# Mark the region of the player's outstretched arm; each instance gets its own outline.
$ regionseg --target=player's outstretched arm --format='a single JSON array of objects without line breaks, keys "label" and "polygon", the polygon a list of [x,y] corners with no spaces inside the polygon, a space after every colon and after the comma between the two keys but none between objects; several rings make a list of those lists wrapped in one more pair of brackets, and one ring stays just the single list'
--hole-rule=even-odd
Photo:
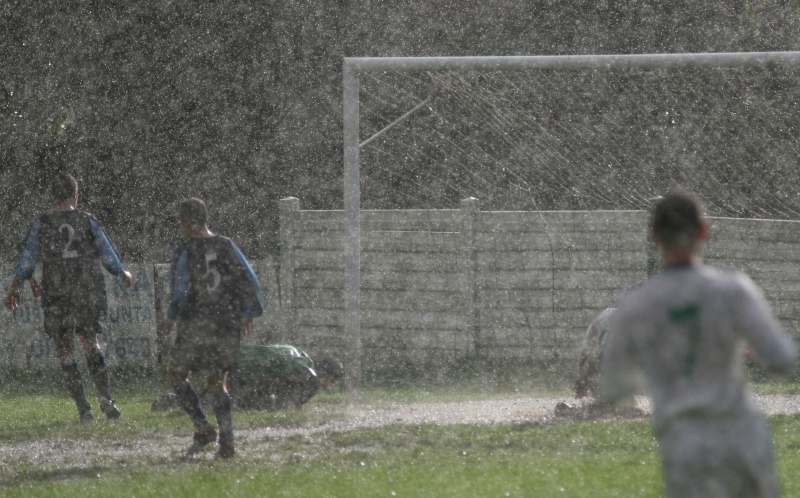
[{"label": "player's outstretched arm", "polygon": [[[23,247],[16,265],[13,272],[14,276],[4,300],[5,306],[10,310],[16,309],[20,305],[21,301],[19,290],[25,279],[32,279],[39,253],[39,234],[42,224],[41,219],[37,219],[31,226],[24,242]],[[35,289],[31,287],[35,297]]]},{"label": "player's outstretched arm", "polygon": [[110,238],[105,230],[97,219],[91,216],[90,222],[91,229],[94,236],[95,245],[103,265],[110,274],[121,277],[126,288],[130,287],[133,280],[130,272],[124,269],[119,252],[112,242]]},{"label": "player's outstretched arm", "polygon": [[792,339],[783,329],[773,314],[760,288],[747,277],[741,276],[734,294],[735,311],[738,315],[738,321],[740,328],[748,343],[748,352],[751,359],[756,359],[767,369],[777,373],[787,373],[792,369],[797,359],[797,349]]},{"label": "player's outstretched arm", "polygon": [[22,284],[23,280],[19,277],[15,276],[10,284],[9,289],[5,297],[4,302],[7,309],[12,310],[16,309],[20,305],[21,301],[21,297],[19,291],[19,289]]},{"label": "player's outstretched arm", "polygon": [[230,242],[235,255],[244,272],[245,278],[240,283],[241,285],[240,290],[242,298],[242,308],[243,316],[251,318],[263,315],[265,304],[265,299],[258,279],[253,269],[244,255],[234,242]]}]

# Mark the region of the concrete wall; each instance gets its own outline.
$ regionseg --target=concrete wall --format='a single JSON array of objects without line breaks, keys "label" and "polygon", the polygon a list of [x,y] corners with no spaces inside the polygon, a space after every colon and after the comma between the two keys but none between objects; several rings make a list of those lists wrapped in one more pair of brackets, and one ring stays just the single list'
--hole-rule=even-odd
[{"label": "concrete wall", "polygon": [[[540,212],[482,212],[475,199],[464,199],[460,210],[362,211],[361,327],[364,365],[369,366],[393,356],[409,356],[416,359],[452,359],[475,351],[499,359],[514,357],[541,358],[575,357],[589,321],[602,309],[612,305],[627,288],[647,277],[655,256],[646,236],[647,213],[642,211]],[[344,355],[344,250],[343,211],[300,211],[298,199],[282,200],[281,219],[281,291],[283,322],[279,337],[314,352],[325,351]],[[706,252],[707,263],[747,272],[762,286],[783,325],[800,336],[800,223],[793,221],[712,218],[712,237]]]},{"label": "concrete wall", "polygon": [[[627,288],[646,277],[653,255],[645,235],[647,216],[643,211],[535,212],[483,212],[476,199],[465,199],[457,210],[362,211],[361,325],[363,352],[362,363],[366,368],[393,357],[440,361],[478,352],[499,359],[515,357],[534,358],[574,357],[590,320],[602,309],[612,305]],[[314,354],[329,352],[344,358],[344,246],[343,211],[302,211],[298,199],[281,200],[281,255],[277,264],[270,259],[251,261],[267,297],[267,309],[247,341],[253,343],[292,343]],[[795,335],[800,337],[800,223],[793,221],[712,218],[712,236],[705,253],[707,263],[748,273],[762,288],[782,323]],[[165,305],[168,267],[164,265],[133,265],[136,284],[128,291],[114,278],[107,281],[110,306],[103,342],[110,364],[158,364],[171,340],[158,335]],[[37,366],[57,365],[53,345],[42,336],[42,313],[26,285],[21,310],[0,312],[0,365]]]},{"label": "concrete wall", "polygon": [[[613,303],[624,290],[647,275],[646,213],[628,211],[556,212],[481,212],[476,199],[464,199],[460,210],[362,211],[361,328],[365,365],[398,355],[437,360],[477,352],[495,357],[554,357],[574,354],[593,315]],[[342,211],[302,211],[296,199],[285,199],[281,211],[281,285],[284,320],[282,337],[311,351],[344,352],[344,237]]]},{"label": "concrete wall", "polygon": [[706,262],[724,268],[745,272],[762,288],[775,313],[783,325],[796,337],[800,337],[800,222],[792,221],[751,219],[711,218],[711,238],[704,253]]}]

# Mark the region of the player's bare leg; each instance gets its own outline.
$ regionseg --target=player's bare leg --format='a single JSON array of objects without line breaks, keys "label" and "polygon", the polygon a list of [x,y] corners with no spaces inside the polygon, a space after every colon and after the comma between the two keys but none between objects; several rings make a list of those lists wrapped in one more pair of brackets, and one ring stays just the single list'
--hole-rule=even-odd
[{"label": "player's bare leg", "polygon": [[121,413],[116,405],[111,393],[110,380],[104,356],[99,344],[96,333],[84,332],[78,335],[82,347],[86,357],[88,367],[96,388],[101,411],[106,415],[108,419],[118,419]]},{"label": "player's bare leg", "polygon": [[180,404],[181,408],[189,415],[190,419],[195,427],[195,432],[192,445],[187,452],[188,456],[194,454],[200,451],[207,445],[217,440],[217,432],[207,419],[205,414],[200,404],[200,398],[190,380],[190,370],[182,368],[170,361],[167,371],[168,379],[171,384]]},{"label": "player's bare leg", "polygon": [[80,419],[84,423],[93,419],[92,409],[86,397],[81,375],[74,353],[74,348],[72,336],[68,333],[60,333],[54,340],[58,356],[59,356],[63,376],[68,391],[75,402],[77,407]]},{"label": "player's bare leg", "polygon": [[226,459],[235,455],[232,416],[232,402],[231,397],[227,389],[228,372],[216,372],[207,375],[207,383],[209,391],[213,397],[213,407],[219,430],[219,445],[218,456]]}]

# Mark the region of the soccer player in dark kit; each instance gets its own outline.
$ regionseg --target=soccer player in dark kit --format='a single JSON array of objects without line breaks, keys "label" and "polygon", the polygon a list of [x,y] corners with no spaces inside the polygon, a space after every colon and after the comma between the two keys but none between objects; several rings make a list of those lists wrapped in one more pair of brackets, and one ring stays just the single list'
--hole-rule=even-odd
[{"label": "soccer player in dark kit", "polygon": [[179,223],[188,238],[173,251],[171,299],[167,312],[166,334],[170,333],[174,322],[178,325],[177,335],[170,353],[168,377],[182,407],[188,414],[196,429],[188,455],[195,454],[217,439],[217,431],[208,421],[200,403],[200,399],[190,380],[191,373],[200,370],[206,371],[208,388],[213,397],[213,408],[219,428],[218,456],[225,458],[235,455],[232,419],[232,400],[227,388],[228,377],[235,367],[241,337],[251,332],[253,318],[263,313],[264,297],[256,276],[244,255],[230,239],[212,233],[207,226],[207,207],[201,199],[193,198],[181,202],[178,212]]},{"label": "soccer player in dark kit", "polygon": [[[100,264],[111,274],[120,277],[127,288],[132,282],[131,273],[124,269],[119,254],[97,218],[78,209],[78,185],[74,177],[68,174],[60,174],[51,185],[51,193],[55,201],[55,209],[38,217],[30,228],[14,271],[14,276],[4,301],[7,308],[13,310],[20,305],[20,288],[25,279],[30,279],[34,297],[41,297],[44,314],[44,332],[55,343],[67,387],[77,406],[81,422],[93,419],[92,407],[86,398],[84,386],[74,353],[73,334],[77,334],[86,356],[88,367],[96,387],[101,411],[110,419],[119,418],[120,412],[111,395],[110,382],[103,352],[99,346],[97,335],[102,333],[100,319],[107,311],[106,288]],[[38,260],[42,262],[42,283],[41,288],[32,277]]]}]

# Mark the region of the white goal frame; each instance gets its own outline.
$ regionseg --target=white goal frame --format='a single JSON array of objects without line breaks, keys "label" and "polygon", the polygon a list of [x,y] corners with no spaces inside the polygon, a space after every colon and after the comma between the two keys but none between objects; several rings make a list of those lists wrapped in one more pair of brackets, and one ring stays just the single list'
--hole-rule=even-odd
[{"label": "white goal frame", "polygon": [[[345,381],[349,402],[358,401],[361,385],[361,361],[362,351],[360,317],[361,242],[360,227],[360,179],[359,150],[362,145],[359,140],[359,75],[363,73],[384,72],[417,72],[450,70],[473,71],[511,71],[527,69],[546,69],[575,70],[580,69],[697,67],[714,68],[731,68],[777,66],[800,66],[800,52],[738,52],[734,53],[686,53],[664,54],[597,55],[437,57],[373,57],[343,58],[343,114],[345,269],[345,342],[346,346]],[[399,119],[395,123],[408,116],[413,110]]]}]

